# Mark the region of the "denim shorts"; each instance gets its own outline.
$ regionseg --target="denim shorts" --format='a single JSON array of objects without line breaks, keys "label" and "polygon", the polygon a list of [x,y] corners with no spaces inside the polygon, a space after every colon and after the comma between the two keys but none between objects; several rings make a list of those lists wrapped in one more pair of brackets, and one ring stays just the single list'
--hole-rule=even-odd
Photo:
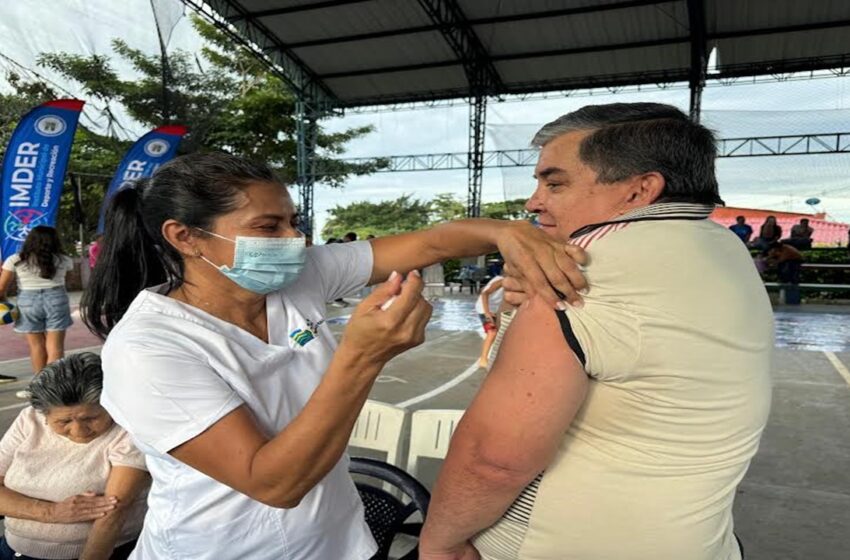
[{"label": "denim shorts", "polygon": [[43,333],[47,331],[65,331],[73,324],[68,295],[63,286],[46,289],[21,290],[17,298],[17,303],[19,315],[15,325],[15,332],[26,334]]}]

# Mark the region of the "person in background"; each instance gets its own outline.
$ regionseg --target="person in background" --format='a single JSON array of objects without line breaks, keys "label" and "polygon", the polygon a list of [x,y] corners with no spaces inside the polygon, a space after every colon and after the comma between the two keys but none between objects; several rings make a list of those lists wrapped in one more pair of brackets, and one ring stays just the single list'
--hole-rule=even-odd
[{"label": "person in background", "polygon": [[799,250],[809,250],[812,246],[812,237],[814,230],[809,224],[809,219],[803,217],[798,224],[791,227],[790,238],[783,240],[783,243],[790,245]]},{"label": "person in background", "polygon": [[90,269],[94,269],[99,254],[101,249],[103,236],[101,233],[97,233],[93,241],[90,245],[88,251],[88,262]]},{"label": "person in background", "polygon": [[347,243],[357,241],[358,237],[357,233],[355,232],[349,232],[344,235],[342,242]]},{"label": "person in background", "polygon": [[746,244],[750,242],[753,231],[752,227],[748,224],[746,224],[746,219],[743,215],[736,218],[736,223],[728,228],[732,231]]},{"label": "person in background", "polygon": [[765,221],[760,228],[759,236],[752,242],[752,247],[762,250],[767,250],[771,244],[779,241],[782,235],[782,229],[778,224],[775,216],[772,215],[767,217]]},{"label": "person in background", "polygon": [[[19,253],[10,256],[3,263],[0,275],[0,301],[5,300],[6,293],[13,280],[17,279],[18,294],[17,303],[19,313],[15,326],[15,332],[24,334],[28,343],[32,370],[34,374],[42,370],[45,365],[63,357],[65,332],[73,323],[68,295],[65,288],[65,276],[72,267],[72,260],[64,254],[55,227],[37,226],[30,231]],[[26,391],[19,391],[16,395],[20,398],[28,398]]]},{"label": "person in background", "polygon": [[103,380],[100,358],[96,354],[85,352],[68,356],[46,366],[30,385],[30,406],[21,411],[0,442],[0,514],[5,515],[5,530],[0,542],[0,560],[43,559],[122,560],[128,557],[141,530],[145,509],[145,497],[149,479],[143,456],[133,445],[128,434],[116,424],[99,403]]},{"label": "person in background", "polygon": [[499,329],[498,318],[504,292],[502,285],[503,278],[500,274],[490,280],[484,287],[476,300],[475,309],[482,324],[485,334],[485,338],[483,342],[480,356],[478,362],[479,367],[486,369],[489,365],[488,360],[489,353]]},{"label": "person in background", "polygon": [[791,244],[784,242],[777,242],[772,244],[767,253],[767,263],[769,267],[775,267],[777,270],[779,281],[786,284],[799,284],[800,280],[801,268],[804,261],[804,258],[801,252]]}]

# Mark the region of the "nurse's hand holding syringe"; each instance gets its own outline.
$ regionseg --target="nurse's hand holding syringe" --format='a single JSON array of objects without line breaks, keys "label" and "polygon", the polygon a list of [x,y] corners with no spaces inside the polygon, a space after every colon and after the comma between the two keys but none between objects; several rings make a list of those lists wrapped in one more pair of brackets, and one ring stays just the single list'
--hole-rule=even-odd
[{"label": "nurse's hand holding syringe", "polygon": [[418,270],[407,274],[407,281],[402,284],[402,276],[394,271],[387,282],[378,286],[354,311],[342,339],[338,352],[349,343],[379,362],[384,363],[396,355],[423,342],[425,326],[430,318],[433,308],[422,296],[423,283]]},{"label": "nurse's hand holding syringe", "polygon": [[[378,375],[389,360],[406,350],[422,343],[432,308],[422,296],[423,283],[418,271],[409,273],[405,282],[396,272],[360,303],[354,311],[337,349],[318,386],[297,416],[277,434],[270,438],[260,430],[248,409],[240,407],[213,426],[204,435],[171,450],[173,456],[227,485],[269,506],[280,508],[293,508],[331,471],[345,451],[352,429]],[[236,458],[220,462],[211,448],[220,446],[221,441],[233,442],[234,433],[238,440]],[[391,305],[384,305],[393,298]]]}]

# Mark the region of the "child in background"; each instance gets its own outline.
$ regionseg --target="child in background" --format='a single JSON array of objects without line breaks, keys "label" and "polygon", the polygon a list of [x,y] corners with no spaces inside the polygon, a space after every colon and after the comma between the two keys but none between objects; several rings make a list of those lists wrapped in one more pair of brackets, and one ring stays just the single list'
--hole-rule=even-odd
[{"label": "child in background", "polygon": [[499,275],[494,277],[489,281],[481,292],[476,303],[475,308],[481,321],[485,333],[485,337],[482,347],[478,363],[479,367],[485,368],[489,367],[488,356],[498,331],[498,325],[497,314],[502,303],[504,291],[502,285],[503,277]]}]

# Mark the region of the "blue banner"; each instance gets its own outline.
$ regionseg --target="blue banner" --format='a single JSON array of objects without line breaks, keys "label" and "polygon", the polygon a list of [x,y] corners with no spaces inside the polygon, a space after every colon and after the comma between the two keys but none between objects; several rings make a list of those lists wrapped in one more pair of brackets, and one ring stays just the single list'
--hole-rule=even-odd
[{"label": "blue banner", "polygon": [[175,125],[167,125],[155,129],[142,136],[131,148],[124,157],[111,181],[101,208],[98,226],[98,232],[103,233],[105,211],[111,197],[117,192],[132,185],[139,179],[149,177],[162,165],[174,157],[180,141],[187,131],[186,127]]},{"label": "blue banner", "polygon": [[2,172],[2,204],[0,208],[0,225],[2,229],[2,242],[0,246],[0,255],[4,259],[19,251],[30,230],[39,225],[55,226],[66,169],[83,101],[70,99],[46,102],[23,117],[13,134],[4,156]]}]

